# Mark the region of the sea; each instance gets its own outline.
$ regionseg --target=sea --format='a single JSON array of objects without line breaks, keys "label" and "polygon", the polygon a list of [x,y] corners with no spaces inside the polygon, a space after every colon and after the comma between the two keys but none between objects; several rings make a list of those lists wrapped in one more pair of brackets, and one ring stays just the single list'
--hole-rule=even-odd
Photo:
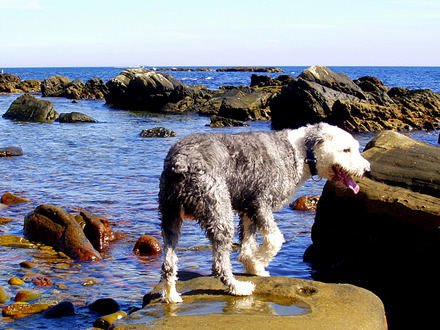
[{"label": "sea", "polygon": [[[84,209],[107,218],[119,237],[102,254],[102,260],[81,263],[43,249],[0,246],[0,284],[14,297],[19,290],[29,290],[43,295],[41,299],[61,301],[68,300],[75,304],[77,315],[59,319],[45,319],[39,314],[18,318],[0,317],[0,328],[38,329],[88,329],[98,316],[86,306],[98,298],[114,298],[120,305],[122,310],[128,311],[131,307],[141,307],[143,296],[154,288],[160,278],[161,256],[149,257],[135,255],[132,250],[138,238],[143,234],[153,235],[161,240],[157,198],[159,178],[167,151],[178,139],[195,132],[225,132],[232,133],[257,130],[271,131],[270,122],[250,122],[250,127],[224,128],[213,128],[206,126],[211,119],[195,115],[175,115],[111,109],[102,101],[84,100],[74,103],[64,98],[43,98],[52,102],[57,113],[78,111],[97,119],[99,123],[77,123],[73,124],[16,122],[0,118],[0,147],[22,147],[24,155],[19,157],[0,158],[0,195],[10,192],[31,201],[25,204],[11,205],[0,204],[0,216],[13,220],[0,226],[0,235],[23,235],[23,218],[40,204],[53,204],[75,214]],[[275,213],[275,218],[286,239],[281,251],[267,268],[272,275],[313,279],[313,268],[302,260],[304,252],[311,243],[311,230],[314,220],[314,212],[296,211],[287,206]],[[364,76],[377,76],[387,87],[403,87],[411,89],[430,89],[440,94],[440,67],[330,67],[332,71],[347,74],[352,80]],[[211,249],[205,235],[195,223],[187,222],[179,244],[179,269],[210,275]],[[3,68],[3,72],[17,75],[23,80],[48,78],[55,75],[86,81],[92,78],[101,78],[105,81],[117,76],[124,68],[110,67],[67,67],[63,68]],[[203,85],[212,90],[227,85],[249,85],[252,72],[180,71],[165,71],[188,85]],[[297,190],[295,197],[320,195],[326,180],[316,182],[309,180]],[[142,130],[160,126],[175,131],[177,136],[170,138],[142,138],[140,134]],[[438,131],[413,131],[406,134],[416,139],[438,146]],[[50,277],[54,285],[49,288],[34,287],[30,279],[38,275]],[[19,95],[0,95],[0,115],[4,114]],[[280,68],[287,74],[295,77],[308,67],[290,66]],[[233,250],[232,261],[234,272],[240,273],[244,271],[237,259],[239,250]],[[355,134],[362,148],[377,134]],[[25,284],[19,287],[10,286],[7,281],[12,277],[25,278]],[[35,264],[33,269],[24,268],[19,265],[23,260]],[[281,73],[254,73],[276,77]]]}]

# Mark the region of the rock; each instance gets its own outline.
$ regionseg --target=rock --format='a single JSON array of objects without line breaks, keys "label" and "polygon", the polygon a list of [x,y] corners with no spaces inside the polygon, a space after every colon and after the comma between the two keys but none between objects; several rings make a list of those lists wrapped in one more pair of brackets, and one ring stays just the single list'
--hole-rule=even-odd
[{"label": "rock", "polygon": [[70,82],[64,86],[62,93],[58,96],[64,96],[70,99],[74,99],[77,100],[81,98],[82,93],[83,89],[85,86],[84,82],[80,79],[76,79],[72,82]]},{"label": "rock", "polygon": [[81,99],[100,100],[104,100],[109,91],[104,81],[100,78],[93,78],[89,80],[88,80],[85,85],[81,92],[80,97]]},{"label": "rock", "polygon": [[42,296],[42,294],[37,293],[29,291],[19,291],[14,298],[14,301],[17,302],[27,302],[38,298]]},{"label": "rock", "polygon": [[37,276],[32,278],[32,281],[35,286],[42,287],[49,287],[53,286],[51,279],[45,276]]},{"label": "rock", "polygon": [[71,80],[67,77],[66,77],[58,75],[51,77],[47,79],[44,79],[41,85],[41,90],[43,97],[58,97],[65,96],[65,89],[71,82]]},{"label": "rock", "polygon": [[24,268],[31,269],[29,268],[33,268],[36,266],[32,263],[27,261],[23,261],[22,263],[21,261],[19,265]]},{"label": "rock", "polygon": [[302,211],[316,211],[316,208],[320,197],[318,194],[317,196],[313,196],[309,197],[310,196],[304,196],[300,197],[294,201],[294,202],[289,205],[292,209]]},{"label": "rock", "polygon": [[281,75],[274,79],[266,75],[262,75],[252,74],[251,78],[250,87],[268,87],[281,86],[286,85],[291,82],[294,78],[288,75]]},{"label": "rock", "polygon": [[140,134],[141,137],[149,137],[147,138],[154,137],[159,137],[164,138],[173,137],[177,134],[175,132],[162,127],[156,127],[158,128],[147,129],[143,130]]},{"label": "rock", "polygon": [[250,126],[249,124],[243,121],[217,116],[213,115],[215,116],[211,116],[211,123],[206,125],[206,126],[215,127],[229,127],[246,126]]},{"label": "rock", "polygon": [[158,71],[215,71],[214,69],[210,68],[156,68],[153,70]]},{"label": "rock", "polygon": [[194,93],[194,89],[189,86],[182,83],[170,75],[156,72],[145,69],[128,69],[121,72],[117,77],[110,79],[107,83],[109,93],[105,96],[106,102],[112,108],[150,111],[155,112],[160,112],[163,107],[169,103],[175,103],[183,99],[187,96],[193,97]]},{"label": "rock", "polygon": [[225,68],[219,68],[215,70],[218,72],[261,72],[276,73],[280,73],[284,72],[282,69],[273,67],[229,67]]},{"label": "rock", "polygon": [[61,123],[68,123],[87,122],[98,122],[97,120],[91,117],[81,113],[77,112],[72,112],[70,113],[60,113],[58,120]]},{"label": "rock", "polygon": [[14,120],[24,121],[39,122],[47,122],[56,120],[58,117],[58,113],[54,110],[52,102],[45,100],[41,100],[29,94],[22,95],[14,101],[12,103],[9,108],[5,114],[3,114],[3,118]]},{"label": "rock", "polygon": [[141,255],[152,256],[161,254],[162,250],[160,243],[156,238],[150,235],[142,235],[137,241],[133,250],[133,252],[137,255]]},{"label": "rock", "polygon": [[127,317],[127,315],[124,311],[120,311],[115,313],[101,317],[96,320],[93,322],[93,326],[98,328],[105,329],[109,329],[110,326],[116,321],[125,317]]},{"label": "rock", "polygon": [[81,261],[92,260],[96,260],[101,258],[99,252],[95,250],[90,242],[85,235],[81,227],[72,215],[60,208],[55,206],[42,204],[33,211],[26,215],[24,222],[24,234],[28,239],[50,245],[59,249],[68,255]]},{"label": "rock", "polygon": [[336,125],[352,132],[375,132],[389,129],[400,130],[423,129],[434,129],[439,127],[440,111],[440,95],[429,90],[417,90],[411,91],[399,88],[387,88],[379,79],[372,77],[362,77],[354,82],[344,74],[335,73],[323,66],[314,66],[304,71],[287,85],[282,87],[281,92],[273,97],[270,102],[272,125],[275,129],[296,128],[310,123],[325,122]]},{"label": "rock", "polygon": [[[414,140],[396,132],[385,131],[370,141],[362,155],[371,163],[372,171],[369,178],[364,178],[359,181],[360,191],[356,196],[348,191],[337,189],[330,183],[326,184],[319,202],[315,222],[312,229],[313,245],[308,248],[304,256],[304,260],[311,263],[315,273],[314,278],[325,281],[353,283],[368,288],[377,294],[384,301],[390,326],[397,328],[419,327],[424,328],[436,320],[437,304],[408,304],[409,301],[427,301],[440,293],[440,285],[438,281],[440,273],[437,263],[440,247],[438,232],[440,225],[440,179],[438,173],[438,165],[440,161],[440,148]],[[426,283],[424,287],[413,287],[410,283]],[[417,316],[423,314],[423,319]]]},{"label": "rock", "polygon": [[[212,329],[214,324],[216,329],[259,329],[263,328],[280,329],[387,329],[385,314],[383,305],[379,298],[367,290],[346,284],[329,284],[293,278],[281,277],[261,277],[237,276],[238,280],[251,281],[257,285],[254,294],[250,296],[240,297],[228,295],[220,281],[214,277],[192,274],[186,278],[181,272],[177,284],[177,290],[183,293],[183,303],[171,305],[162,303],[160,299],[161,285],[156,286],[150,295],[151,302],[142,309],[125,318],[113,323],[113,329],[121,330],[130,329],[134,327],[145,328],[154,327],[166,329],[191,329],[196,325],[197,329]],[[169,313],[171,307],[173,312]]]},{"label": "rock", "polygon": [[95,249],[100,252],[109,246],[110,242],[115,240],[116,238],[115,234],[113,230],[110,226],[107,218],[93,214],[84,210],[80,211],[80,216],[84,219],[85,223],[84,232],[86,236],[89,240]]},{"label": "rock", "polygon": [[8,292],[4,287],[0,285],[0,304],[3,304],[9,301],[10,300],[10,296]]},{"label": "rock", "polygon": [[52,306],[54,305],[50,304],[41,304],[37,303],[33,304],[29,304],[15,303],[17,304],[8,305],[3,308],[2,312],[3,316],[17,316],[30,315],[34,314],[41,313],[46,310]]},{"label": "rock", "polygon": [[89,309],[98,313],[102,315],[106,315],[114,313],[118,311],[119,311],[120,307],[119,305],[114,299],[110,298],[100,298],[93,302],[88,305]]},{"label": "rock", "polygon": [[41,81],[37,80],[29,80],[21,81],[20,77],[6,73],[0,75],[0,93],[32,93],[40,91],[40,87]]},{"label": "rock", "polygon": [[56,305],[51,307],[43,312],[42,317],[50,319],[55,318],[59,318],[67,316],[72,316],[76,315],[75,307],[73,303],[69,301],[62,301]]},{"label": "rock", "polygon": [[24,281],[21,279],[17,277],[13,277],[8,280],[8,284],[12,286],[20,286],[24,284]]},{"label": "rock", "polygon": [[6,147],[4,148],[0,148],[0,157],[6,157],[21,156],[23,155],[23,151],[22,148],[18,147]]},{"label": "rock", "polygon": [[1,203],[8,204],[15,204],[30,203],[31,201],[20,197],[15,195],[11,193],[6,193],[1,196]]}]

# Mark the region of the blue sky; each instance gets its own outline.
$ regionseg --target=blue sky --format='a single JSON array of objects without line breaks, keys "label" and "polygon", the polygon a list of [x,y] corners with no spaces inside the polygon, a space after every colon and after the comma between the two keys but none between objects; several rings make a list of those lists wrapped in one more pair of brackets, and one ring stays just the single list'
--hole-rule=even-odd
[{"label": "blue sky", "polygon": [[69,1],[53,0],[0,0],[0,68],[12,67],[79,66],[131,66],[135,65],[156,66],[296,66],[320,64],[332,66],[389,65],[400,66],[440,66],[440,0],[327,0],[220,0],[216,1],[202,0],[73,0]]}]

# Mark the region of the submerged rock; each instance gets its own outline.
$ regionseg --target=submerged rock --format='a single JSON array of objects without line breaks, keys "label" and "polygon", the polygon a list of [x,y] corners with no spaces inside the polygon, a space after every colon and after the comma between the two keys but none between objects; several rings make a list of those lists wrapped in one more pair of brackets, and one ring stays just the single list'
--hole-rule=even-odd
[{"label": "submerged rock", "polygon": [[163,127],[156,127],[158,128],[147,129],[143,130],[140,134],[141,137],[146,137],[148,138],[157,137],[164,138],[173,137],[177,134],[175,132],[167,129]]},{"label": "submerged rock", "polygon": [[0,157],[6,157],[21,156],[23,155],[23,151],[22,148],[18,147],[6,147],[4,148],[0,148]]},{"label": "submerged rock", "polygon": [[69,301],[63,301],[53,306],[43,312],[42,317],[50,319],[55,318],[59,318],[67,316],[72,316],[76,315],[75,307],[73,303]]},{"label": "submerged rock", "polygon": [[87,115],[77,112],[73,112],[69,113],[60,113],[58,120],[61,123],[67,123],[86,122],[98,122],[97,120]]},{"label": "submerged rock", "polygon": [[137,241],[133,250],[134,253],[138,255],[143,255],[152,256],[161,254],[162,250],[160,243],[156,238],[150,235],[142,235]]},{"label": "submerged rock", "polygon": [[1,196],[1,203],[8,204],[15,204],[30,203],[31,201],[15,195],[11,193],[6,193]]},{"label": "submerged rock", "polygon": [[171,305],[161,302],[161,284],[155,287],[149,296],[150,303],[140,310],[121,320],[116,321],[113,325],[113,329],[122,330],[129,329],[135,326],[141,328],[156,327],[165,329],[192,328],[197,324],[197,329],[212,329],[214,324],[216,329],[260,329],[264,327],[280,329],[386,329],[386,319],[383,305],[379,298],[367,290],[346,284],[329,284],[292,278],[276,277],[237,276],[240,281],[251,281],[257,285],[253,295],[242,297],[232,296],[226,293],[220,280],[211,276],[202,276],[193,273],[188,274],[180,273],[177,285],[177,291],[182,292],[183,303]]}]

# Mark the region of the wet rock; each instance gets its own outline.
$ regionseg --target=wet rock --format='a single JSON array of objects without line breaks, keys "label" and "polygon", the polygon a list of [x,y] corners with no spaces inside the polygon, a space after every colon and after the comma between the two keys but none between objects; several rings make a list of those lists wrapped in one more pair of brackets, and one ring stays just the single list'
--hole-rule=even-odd
[{"label": "wet rock", "polygon": [[33,268],[36,266],[32,263],[27,261],[22,261],[24,262],[20,262],[20,265],[21,267],[31,269],[29,268]]},{"label": "wet rock", "polygon": [[65,96],[65,89],[71,82],[71,80],[67,77],[57,75],[49,78],[48,79],[44,79],[41,85],[41,91],[43,96],[46,97],[56,97]]},{"label": "wet rock", "polygon": [[42,294],[37,293],[29,291],[19,291],[14,298],[14,301],[17,302],[27,302],[38,298],[42,296]]},{"label": "wet rock", "polygon": [[4,148],[0,148],[0,157],[6,157],[21,156],[23,155],[23,151],[22,148],[18,147],[6,147]]},{"label": "wet rock", "polygon": [[119,311],[120,307],[119,305],[114,299],[110,298],[100,298],[88,305],[89,309],[98,313],[102,315],[106,315],[114,313],[118,311]]},{"label": "wet rock", "polygon": [[83,229],[86,236],[97,251],[101,252],[107,247],[108,247],[110,242],[116,239],[115,234],[113,230],[110,226],[107,218],[97,215],[91,213],[83,210],[79,213],[85,223],[84,229]]},{"label": "wet rock", "polygon": [[10,244],[19,244],[28,242],[26,239],[20,236],[16,235],[1,235],[0,238],[0,245],[7,246]]},{"label": "wet rock", "polygon": [[[274,276],[270,277],[238,276],[240,281],[252,281],[256,286],[254,294],[250,296],[240,297],[230,295],[226,293],[220,280],[212,276],[201,276],[197,274],[185,274],[181,272],[177,284],[177,291],[182,292],[183,303],[170,305],[161,302],[161,284],[155,287],[151,294],[151,302],[142,309],[125,318],[114,322],[113,329],[121,330],[129,329],[134,326],[142,328],[154,327],[166,329],[176,329],[193,328],[196,324],[198,329],[212,329],[214,323],[216,329],[233,329],[239,327],[243,329],[259,329],[263,328],[286,329],[386,329],[387,326],[383,304],[378,297],[369,291],[352,285],[342,284],[330,284],[293,278],[278,277]],[[283,307],[282,313],[278,307]]]},{"label": "wet rock", "polygon": [[6,73],[0,75],[0,93],[30,93],[39,92],[40,90],[41,81],[37,80],[28,80],[22,81],[20,77]]},{"label": "wet rock", "polygon": [[104,100],[109,91],[108,88],[105,83],[101,78],[93,78],[89,80],[88,80],[85,85],[81,92],[80,97],[81,99],[98,100]]},{"label": "wet rock", "polygon": [[60,208],[55,206],[42,204],[24,218],[24,234],[28,239],[56,247],[68,255],[81,261],[90,260],[96,260],[101,258],[99,252],[95,250],[90,242],[85,235],[81,227],[72,215]]},{"label": "wet rock", "polygon": [[45,276],[37,276],[33,278],[32,277],[32,281],[35,286],[42,287],[48,287],[53,286],[51,279]]},{"label": "wet rock", "polygon": [[8,284],[12,286],[20,286],[24,284],[24,281],[22,279],[15,277],[13,277],[8,280]]},{"label": "wet rock", "polygon": [[[438,165],[440,161],[440,148],[410,138],[396,132],[384,131],[370,141],[362,155],[370,162],[372,171],[369,177],[359,180],[360,191],[358,196],[336,188],[330,183],[326,184],[319,202],[312,232],[313,245],[308,248],[304,256],[305,262],[310,262],[315,270],[315,278],[322,281],[346,282],[364,286],[377,293],[386,305],[390,327],[398,328],[419,327],[424,328],[436,321],[437,305],[425,304],[407,304],[408,301],[422,301],[440,294],[440,287],[438,280],[440,273],[437,263],[440,247],[438,232],[440,225],[440,179],[438,173]],[[428,290],[401,290],[409,283],[427,283]],[[418,317],[421,313],[426,316],[422,320]]]},{"label": "wet rock", "polygon": [[10,222],[15,221],[12,219],[4,217],[0,217],[0,225],[3,225]]},{"label": "wet rock", "polygon": [[157,137],[166,138],[175,136],[176,134],[175,132],[162,127],[156,127],[158,128],[147,129],[143,130],[140,134],[141,137]]},{"label": "wet rock", "polygon": [[97,120],[91,117],[81,113],[77,112],[72,112],[70,113],[60,113],[58,120],[61,123],[67,123],[86,122],[98,122]]},{"label": "wet rock", "polygon": [[12,103],[6,113],[3,114],[3,118],[14,120],[22,121],[39,122],[50,122],[56,120],[58,117],[58,113],[54,110],[52,102],[46,100],[42,100],[38,99],[32,95],[28,94],[24,94],[19,97],[14,101]]},{"label": "wet rock", "polygon": [[64,88],[63,93],[59,96],[64,96],[67,98],[76,100],[81,98],[81,94],[84,87],[85,86],[84,82],[80,79],[75,79],[74,81],[67,84]]},{"label": "wet rock", "polygon": [[59,318],[67,316],[72,316],[76,315],[75,307],[73,303],[69,301],[62,301],[56,305],[51,307],[43,312],[42,317],[50,319],[55,318]]},{"label": "wet rock", "polygon": [[52,306],[52,304],[38,304],[16,303],[14,304],[5,306],[2,311],[3,316],[15,316],[30,315],[34,314],[41,313],[46,310]]},{"label": "wet rock", "polygon": [[317,205],[320,197],[321,196],[318,195],[314,196],[304,196],[300,197],[294,201],[294,202],[289,205],[292,209],[302,211],[316,211]]},{"label": "wet rock", "polygon": [[0,304],[4,304],[4,303],[9,301],[11,297],[10,296],[8,292],[4,287],[0,285]]},{"label": "wet rock", "polygon": [[103,329],[107,329],[116,321],[121,319],[128,316],[127,315],[124,311],[120,311],[115,313],[101,317],[96,320],[93,322],[93,326],[99,328]]},{"label": "wet rock", "polygon": [[1,203],[8,204],[15,204],[30,203],[31,201],[20,197],[15,195],[11,193],[6,193],[1,196]]},{"label": "wet rock", "polygon": [[138,255],[145,255],[150,256],[159,255],[162,251],[162,249],[159,241],[154,237],[150,235],[142,235],[137,241],[133,250],[134,253]]},{"label": "wet rock", "polygon": [[249,124],[243,121],[236,120],[234,119],[226,118],[218,116],[211,116],[211,123],[206,125],[206,126],[215,127],[233,127],[246,126],[250,126]]}]

